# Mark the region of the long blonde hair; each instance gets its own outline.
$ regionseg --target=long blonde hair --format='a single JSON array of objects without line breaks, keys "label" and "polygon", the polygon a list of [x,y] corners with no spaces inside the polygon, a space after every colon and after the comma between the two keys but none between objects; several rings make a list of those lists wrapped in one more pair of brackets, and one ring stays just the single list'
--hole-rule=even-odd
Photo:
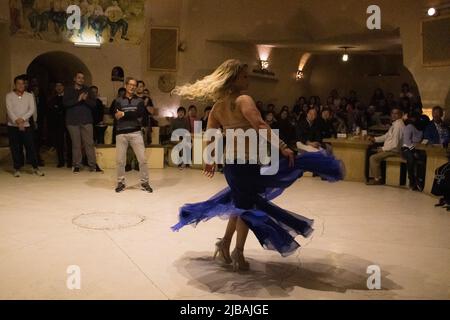
[{"label": "long blonde hair", "polygon": [[178,86],[171,92],[182,97],[191,100],[209,100],[216,101],[233,92],[234,88],[233,87],[234,82],[238,77],[241,71],[248,67],[246,64],[242,64],[239,60],[231,59],[224,62],[211,74],[197,81],[193,84],[187,84],[182,86]]}]

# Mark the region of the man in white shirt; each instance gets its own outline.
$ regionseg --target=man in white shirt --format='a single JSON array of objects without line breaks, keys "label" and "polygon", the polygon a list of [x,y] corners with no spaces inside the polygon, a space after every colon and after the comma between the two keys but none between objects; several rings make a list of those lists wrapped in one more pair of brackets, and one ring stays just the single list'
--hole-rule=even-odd
[{"label": "man in white shirt", "polygon": [[27,157],[33,167],[33,174],[40,176],[44,176],[44,173],[41,172],[38,167],[38,159],[34,145],[33,133],[34,129],[30,126],[30,120],[35,112],[36,108],[35,100],[33,94],[29,93],[25,91],[25,79],[19,76],[14,79],[15,90],[6,95],[6,103],[8,123],[8,129],[9,143],[14,165],[14,177],[20,177],[20,169],[25,165],[23,150],[24,145],[25,147]]},{"label": "man in white shirt", "polygon": [[403,131],[405,126],[402,117],[403,114],[401,110],[397,108],[393,108],[391,114],[392,124],[388,131],[385,135],[377,137],[369,137],[370,141],[378,143],[384,143],[383,146],[377,149],[377,153],[372,155],[369,159],[370,171],[369,170],[371,180],[366,184],[371,185],[382,185],[381,166],[381,162],[385,160],[390,157],[399,156],[402,144]]}]

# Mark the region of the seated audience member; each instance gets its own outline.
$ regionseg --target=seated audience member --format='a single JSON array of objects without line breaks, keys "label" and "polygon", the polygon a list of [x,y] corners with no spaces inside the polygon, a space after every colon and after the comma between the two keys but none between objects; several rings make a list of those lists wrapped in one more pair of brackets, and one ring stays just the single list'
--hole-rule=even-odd
[{"label": "seated audience member", "polygon": [[446,206],[447,211],[450,211],[450,161],[435,170],[435,176],[432,188],[431,193],[436,196],[441,197],[439,201],[435,206],[440,207]]},{"label": "seated audience member", "polygon": [[265,115],[265,122],[273,129],[278,129],[277,122],[275,118],[274,113],[273,111],[268,111]]},{"label": "seated audience member", "polygon": [[414,96],[414,95],[411,91],[410,87],[408,83],[403,83],[401,88],[401,92],[399,96],[400,99],[407,98],[410,100],[413,100]]},{"label": "seated audience member", "polygon": [[433,120],[429,123],[425,129],[424,134],[424,140],[428,140],[428,144],[439,144],[444,145],[448,144],[449,140],[449,130],[443,122],[443,109],[439,106],[433,107],[432,114]]},{"label": "seated audience member", "polygon": [[191,105],[188,109],[188,114],[187,118],[189,126],[189,129],[191,133],[194,133],[195,126],[195,122],[199,120],[197,116],[197,109],[195,105]]},{"label": "seated audience member", "polygon": [[376,111],[379,112],[386,112],[385,108],[381,105],[379,105],[383,103],[380,101],[382,101],[386,102],[385,97],[383,91],[379,88],[375,89],[375,90],[370,102],[370,105],[372,105],[376,107]]},{"label": "seated audience member", "polygon": [[396,102],[395,97],[393,93],[392,92],[388,92],[386,96],[386,100],[387,108],[391,109],[395,106],[397,105],[397,100]]},{"label": "seated audience member", "polygon": [[283,111],[287,111],[289,115],[289,107],[286,105],[282,106],[282,107],[277,117],[278,120],[280,118],[281,114]]},{"label": "seated audience member", "polygon": [[[190,126],[189,121],[186,117],[186,109],[183,107],[179,107],[177,110],[177,118],[173,119],[171,122],[170,130],[170,134],[172,134],[175,130],[180,129],[184,129],[188,131],[190,131]],[[181,163],[177,166],[181,169],[185,168],[187,166],[185,163]]]},{"label": "seated audience member", "polygon": [[320,148],[322,140],[321,133],[321,129],[317,122],[317,110],[312,106],[308,111],[306,118],[302,120],[299,124],[296,129],[296,139],[302,143],[306,145],[311,146],[315,148]]},{"label": "seated audience member", "polygon": [[369,141],[380,143],[384,143],[382,147],[377,149],[376,153],[369,157],[369,163],[370,177],[373,179],[369,179],[368,185],[379,185],[383,184],[381,174],[381,162],[387,159],[387,158],[399,155],[402,143],[403,134],[403,130],[405,126],[402,118],[403,114],[401,110],[397,108],[393,108],[391,114],[392,125],[387,133],[379,137],[369,137]]},{"label": "seated audience member", "polygon": [[336,133],[335,124],[336,120],[332,115],[331,111],[328,109],[324,109],[321,113],[321,117],[318,118],[318,122],[321,132],[321,138],[323,139],[332,138],[336,137],[337,131]]},{"label": "seated audience member", "polygon": [[413,111],[412,105],[410,99],[407,97],[402,97],[404,98],[400,98],[399,103],[399,108],[405,113],[411,114]]},{"label": "seated audience member", "polygon": [[212,109],[212,107],[211,106],[207,106],[204,111],[204,114],[202,118],[201,117],[202,125],[202,130],[205,131],[206,131],[207,127],[208,119],[210,112]]},{"label": "seated audience member", "polygon": [[392,124],[388,131],[385,135],[377,137],[369,137],[370,141],[378,143],[384,143],[382,147],[376,149],[376,153],[370,156],[369,161],[370,177],[373,179],[369,179],[368,185],[379,185],[383,184],[382,180],[381,169],[381,162],[387,159],[387,158],[399,155],[400,150],[402,145],[403,131],[405,126],[402,117],[402,112],[399,108],[394,108],[391,113]]},{"label": "seated audience member", "polygon": [[273,104],[268,104],[267,107],[267,111],[266,109],[265,114],[269,113],[269,112],[273,113],[274,116],[275,114],[275,105]]},{"label": "seated audience member", "polygon": [[295,104],[293,108],[290,117],[290,121],[293,126],[295,126],[299,123],[301,115],[302,115],[302,109],[300,105],[299,104]]},{"label": "seated audience member", "polygon": [[354,105],[356,105],[359,101],[357,97],[357,94],[355,90],[350,90],[348,98],[348,101]]},{"label": "seated audience member", "polygon": [[278,119],[277,123],[277,127],[279,130],[279,135],[281,139],[289,145],[295,144],[295,128],[292,124],[289,118],[289,114],[288,111],[284,110],[280,113],[279,121]]},{"label": "seated audience member", "polygon": [[419,150],[415,150],[415,144],[422,142],[423,133],[423,129],[420,125],[420,114],[416,113],[412,113],[406,120],[406,126],[403,132],[403,138],[402,155],[407,161],[407,166],[410,190],[418,191],[422,191],[424,186],[425,168],[424,164],[425,160],[424,154]]},{"label": "seated audience member", "polygon": [[377,126],[381,125],[381,121],[380,118],[379,113],[376,112],[376,107],[374,106],[369,106],[366,111],[367,127],[369,128],[373,126]]}]

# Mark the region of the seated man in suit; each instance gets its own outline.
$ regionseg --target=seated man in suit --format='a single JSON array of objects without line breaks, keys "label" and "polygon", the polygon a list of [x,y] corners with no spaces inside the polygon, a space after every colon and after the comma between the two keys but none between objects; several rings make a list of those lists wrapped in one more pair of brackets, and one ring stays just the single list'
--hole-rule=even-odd
[{"label": "seated man in suit", "polygon": [[433,107],[432,114],[433,120],[428,124],[424,131],[424,139],[428,140],[428,144],[439,144],[443,145],[448,143],[450,134],[449,135],[449,130],[444,124],[442,119],[443,117],[443,109],[439,106]]}]

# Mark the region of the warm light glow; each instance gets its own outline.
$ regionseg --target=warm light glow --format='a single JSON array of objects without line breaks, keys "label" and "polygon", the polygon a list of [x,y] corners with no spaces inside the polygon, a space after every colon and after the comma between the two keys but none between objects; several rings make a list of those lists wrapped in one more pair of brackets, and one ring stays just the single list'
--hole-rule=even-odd
[{"label": "warm light glow", "polygon": [[346,52],[344,55],[343,53],[342,59],[345,63],[346,62],[349,60],[349,56]]},{"label": "warm light glow", "polygon": [[273,47],[272,46],[258,45],[257,44],[258,55],[260,60],[263,61],[268,61],[268,59],[272,50]]},{"label": "warm light glow", "polygon": [[74,42],[74,45],[78,47],[87,47],[100,48],[101,44],[97,42],[93,43],[87,42]]},{"label": "warm light glow", "polygon": [[302,70],[298,70],[296,76],[296,80],[298,81],[304,78],[304,74]]},{"label": "warm light glow", "polygon": [[299,63],[298,70],[304,70],[305,66],[310,58],[311,57],[311,53],[304,53],[301,57]]},{"label": "warm light glow", "polygon": [[267,70],[269,67],[269,62],[266,60],[260,60],[260,66],[262,70]]},{"label": "warm light glow", "polygon": [[432,7],[433,8],[429,8],[427,12],[428,16],[432,16],[436,15],[436,9]]},{"label": "warm light glow", "polygon": [[72,35],[71,40],[74,44],[75,46],[80,47],[86,47],[97,48],[101,47],[101,40],[99,43],[96,38],[94,33],[90,32],[84,32],[82,38],[77,35]]}]

